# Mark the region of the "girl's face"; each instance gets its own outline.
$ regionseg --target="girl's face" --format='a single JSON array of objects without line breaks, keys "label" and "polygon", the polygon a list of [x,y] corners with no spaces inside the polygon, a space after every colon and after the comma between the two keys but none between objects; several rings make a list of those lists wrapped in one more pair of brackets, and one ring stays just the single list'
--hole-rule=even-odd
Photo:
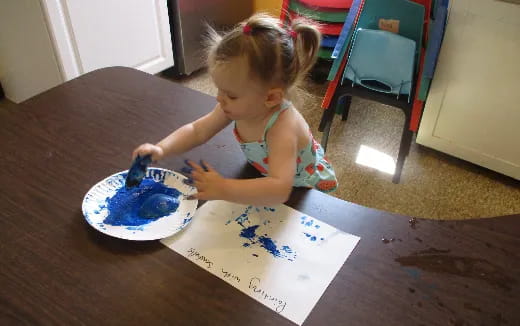
[{"label": "girl's face", "polygon": [[247,64],[245,59],[236,57],[226,62],[217,64],[210,72],[213,80],[218,90],[217,100],[227,117],[231,120],[249,120],[263,117],[269,110],[265,103],[267,99],[268,89],[256,80],[250,78]]}]

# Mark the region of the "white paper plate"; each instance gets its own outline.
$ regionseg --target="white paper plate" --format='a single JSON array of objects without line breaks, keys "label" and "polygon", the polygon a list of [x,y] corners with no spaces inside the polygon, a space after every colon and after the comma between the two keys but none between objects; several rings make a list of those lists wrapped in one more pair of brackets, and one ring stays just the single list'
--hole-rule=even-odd
[{"label": "white paper plate", "polygon": [[83,214],[88,223],[97,230],[108,235],[122,239],[135,240],[154,240],[164,238],[172,235],[178,232],[188,225],[195,213],[198,201],[196,200],[186,200],[183,195],[188,195],[196,193],[196,188],[183,183],[185,176],[166,169],[152,167],[148,169],[144,179],[152,179],[165,185],[169,188],[175,188],[183,194],[179,196],[179,206],[177,210],[169,215],[154,220],[149,223],[137,226],[127,226],[123,225],[117,226],[103,223],[109,213],[107,200],[113,197],[120,188],[125,187],[125,180],[128,171],[123,171],[110,176],[98,183],[89,190],[83,199],[82,208]]}]

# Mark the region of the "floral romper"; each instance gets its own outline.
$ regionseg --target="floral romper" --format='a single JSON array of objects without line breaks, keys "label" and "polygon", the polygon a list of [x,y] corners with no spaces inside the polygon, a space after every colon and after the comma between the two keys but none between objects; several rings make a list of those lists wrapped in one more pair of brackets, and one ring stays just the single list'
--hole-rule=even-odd
[{"label": "floral romper", "polygon": [[[338,183],[332,166],[325,156],[322,146],[317,142],[311,134],[311,140],[307,146],[298,153],[296,164],[296,173],[293,185],[295,187],[302,187],[315,188],[323,192],[331,192],[337,189]],[[264,176],[268,176],[268,148],[266,140],[266,136],[268,131],[275,123],[281,113],[292,105],[290,101],[284,101],[281,106],[281,109],[277,111],[273,114],[268,122],[264,131],[263,137],[260,141],[244,143],[241,139],[236,128],[236,121],[233,131],[236,138],[249,163],[259,171]]]}]

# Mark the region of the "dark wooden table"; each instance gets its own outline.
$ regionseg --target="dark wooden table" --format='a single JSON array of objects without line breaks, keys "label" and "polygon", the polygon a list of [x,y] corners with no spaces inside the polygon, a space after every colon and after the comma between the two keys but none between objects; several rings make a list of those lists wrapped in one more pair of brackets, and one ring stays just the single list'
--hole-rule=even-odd
[{"label": "dark wooden table", "polygon": [[[288,325],[292,323],[158,242],[132,242],[109,237],[91,228],[81,214],[82,198],[91,186],[108,175],[129,168],[131,150],[139,143],[158,140],[172,130],[210,110],[216,102],[214,98],[147,74],[126,68],[111,68],[93,72],[51,90],[21,104],[0,111],[0,148],[2,155],[0,166],[0,325],[60,324],[65,325]],[[344,231],[361,237],[360,242],[303,325],[520,325],[520,215],[480,220],[443,222],[423,220],[410,224],[408,217],[391,214],[346,202],[313,190],[296,190],[287,204],[296,209],[316,217]],[[179,170],[184,158],[206,159],[226,176],[252,177],[257,172],[248,167],[228,128],[207,144],[184,155],[160,162],[159,166]]]}]

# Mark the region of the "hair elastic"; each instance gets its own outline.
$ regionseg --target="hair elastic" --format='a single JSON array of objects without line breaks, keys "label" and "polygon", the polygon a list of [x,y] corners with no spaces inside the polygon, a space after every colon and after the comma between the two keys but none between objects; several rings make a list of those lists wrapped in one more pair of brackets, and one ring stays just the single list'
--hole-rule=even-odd
[{"label": "hair elastic", "polygon": [[251,35],[252,31],[252,27],[250,25],[246,24],[243,27],[243,33],[247,35]]}]

